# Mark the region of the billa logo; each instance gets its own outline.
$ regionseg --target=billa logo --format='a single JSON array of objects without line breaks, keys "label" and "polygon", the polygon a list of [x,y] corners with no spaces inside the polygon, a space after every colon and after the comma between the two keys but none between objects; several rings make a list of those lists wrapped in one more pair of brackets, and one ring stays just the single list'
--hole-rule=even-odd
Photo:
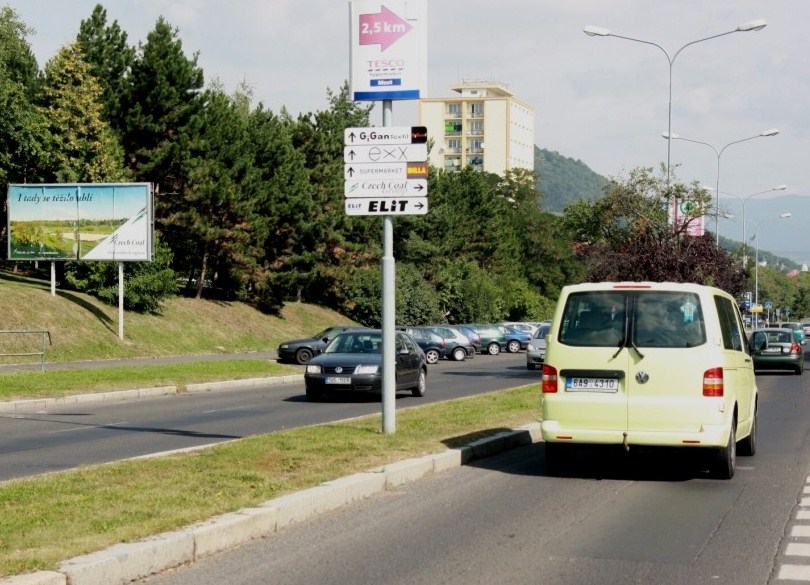
[{"label": "billa logo", "polygon": [[428,167],[427,163],[407,163],[406,174],[408,178],[426,178],[428,175]]}]

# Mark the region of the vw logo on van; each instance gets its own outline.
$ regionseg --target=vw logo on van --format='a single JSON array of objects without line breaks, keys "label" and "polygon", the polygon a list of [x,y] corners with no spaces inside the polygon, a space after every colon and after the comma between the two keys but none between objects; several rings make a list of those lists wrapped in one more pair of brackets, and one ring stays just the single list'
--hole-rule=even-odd
[{"label": "vw logo on van", "polygon": [[644,384],[648,382],[649,378],[649,374],[644,371],[640,371],[635,374],[635,378],[636,382],[640,384]]}]

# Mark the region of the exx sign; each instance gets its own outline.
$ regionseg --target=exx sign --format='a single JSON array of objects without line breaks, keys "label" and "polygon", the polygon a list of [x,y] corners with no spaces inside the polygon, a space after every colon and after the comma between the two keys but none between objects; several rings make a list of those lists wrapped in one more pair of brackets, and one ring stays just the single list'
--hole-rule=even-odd
[{"label": "exx sign", "polygon": [[350,16],[351,96],[354,101],[397,100],[419,99],[427,96],[427,21],[426,0],[352,0],[350,4]]}]

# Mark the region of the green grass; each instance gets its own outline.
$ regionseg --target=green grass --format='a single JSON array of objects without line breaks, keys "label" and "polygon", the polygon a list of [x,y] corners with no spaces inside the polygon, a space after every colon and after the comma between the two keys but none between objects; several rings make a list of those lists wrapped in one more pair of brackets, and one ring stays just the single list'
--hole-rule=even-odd
[{"label": "green grass", "polygon": [[[278,496],[359,471],[369,470],[387,463],[457,447],[481,437],[539,420],[539,389],[536,385],[443,403],[398,410],[396,434],[381,433],[381,414],[347,421],[261,435],[185,454],[89,467],[0,483],[0,577],[56,568],[61,560],[187,525],[223,513],[258,504]],[[274,350],[280,341],[310,335],[328,325],[351,322],[331,310],[300,303],[289,303],[278,316],[264,315],[242,304],[180,298],[169,300],[159,315],[125,314],[125,340],[118,339],[117,310],[85,295],[60,291],[53,297],[48,281],[0,271],[1,330],[48,329],[52,343],[47,349],[47,362]],[[170,385],[181,387],[188,383],[301,373],[301,367],[280,365],[271,360],[227,360],[156,366],[0,373],[0,400]],[[20,352],[20,335],[0,333],[0,353]],[[14,358],[0,356],[0,363],[10,363]]]},{"label": "green grass", "polygon": [[382,434],[380,415],[256,436],[186,454],[96,466],[0,484],[0,576],[21,574],[38,570],[55,570],[61,560],[177,528],[230,511],[254,506],[273,498],[359,471],[366,471],[390,462],[458,447],[473,440],[538,420],[539,412],[539,387],[531,386],[442,403],[398,410],[396,433]]}]

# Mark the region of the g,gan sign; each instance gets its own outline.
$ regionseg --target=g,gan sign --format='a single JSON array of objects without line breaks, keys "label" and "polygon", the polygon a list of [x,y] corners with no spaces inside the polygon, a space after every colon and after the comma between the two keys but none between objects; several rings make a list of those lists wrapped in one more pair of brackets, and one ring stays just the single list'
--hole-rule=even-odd
[{"label": "g,gan sign", "polygon": [[10,184],[8,190],[8,260],[49,260],[151,261],[153,257],[153,197],[151,183],[94,183],[90,184]]}]

